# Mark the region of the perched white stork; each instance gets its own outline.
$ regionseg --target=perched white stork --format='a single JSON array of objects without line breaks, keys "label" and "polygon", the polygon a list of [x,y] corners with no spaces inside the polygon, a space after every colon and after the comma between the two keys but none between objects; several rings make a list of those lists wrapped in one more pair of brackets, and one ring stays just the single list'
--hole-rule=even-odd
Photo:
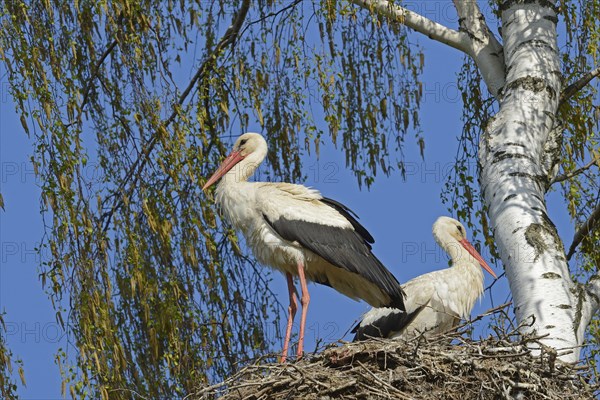
[{"label": "perched white stork", "polygon": [[318,191],[301,185],[286,183],[246,182],[267,155],[267,144],[263,137],[256,133],[245,133],[238,138],[231,153],[203,186],[203,191],[222,178],[216,189],[216,201],[222,209],[226,217],[245,237],[255,256],[259,262],[279,270],[286,275],[289,293],[288,319],[281,362],[286,361],[293,319],[297,309],[297,302],[293,276],[299,276],[302,294],[301,299],[302,310],[297,355],[302,357],[306,316],[310,299],[307,286],[307,280],[327,285],[353,299],[362,299],[374,307],[392,307],[404,310],[403,292],[398,281],[371,252],[372,236],[357,220],[357,216],[345,206],[333,200],[321,196]]},{"label": "perched white stork", "polygon": [[398,338],[408,339],[423,334],[430,335],[447,331],[458,325],[461,319],[468,318],[477,299],[482,295],[484,278],[480,265],[495,278],[495,273],[466,238],[466,231],[462,224],[453,218],[439,217],[433,225],[433,235],[438,244],[449,254],[452,264],[450,268],[436,271],[419,276],[405,283],[402,287],[407,296],[404,310],[386,307],[372,309],[365,314],[362,320],[352,331],[355,335],[354,340],[361,340],[371,337]]}]

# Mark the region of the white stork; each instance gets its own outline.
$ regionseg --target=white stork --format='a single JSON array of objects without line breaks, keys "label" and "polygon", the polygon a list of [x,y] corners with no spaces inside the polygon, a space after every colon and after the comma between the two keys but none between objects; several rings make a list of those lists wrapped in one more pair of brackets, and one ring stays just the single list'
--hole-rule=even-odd
[{"label": "white stork", "polygon": [[352,331],[355,335],[354,340],[362,340],[371,337],[398,338],[410,339],[422,334],[430,335],[447,331],[458,325],[461,319],[468,318],[477,299],[482,295],[484,278],[480,265],[495,278],[495,273],[466,238],[466,231],[462,224],[453,218],[439,217],[433,225],[433,235],[438,244],[449,254],[452,264],[450,268],[436,271],[419,276],[405,283],[402,287],[407,296],[405,311],[387,307],[370,309],[364,316],[362,320]]},{"label": "white stork", "polygon": [[374,307],[392,307],[404,310],[403,293],[398,281],[371,252],[372,236],[357,220],[357,216],[343,204],[322,196],[318,191],[301,185],[286,183],[246,182],[267,155],[267,144],[263,137],[256,133],[245,133],[238,138],[231,153],[203,186],[204,191],[221,178],[216,190],[216,201],[222,209],[227,219],[242,233],[259,262],[277,269],[286,275],[289,293],[288,319],[281,362],[286,360],[294,315],[297,309],[297,302],[293,276],[299,276],[302,294],[301,299],[302,309],[297,356],[302,357],[306,316],[310,299],[307,286],[307,280],[327,285],[353,299],[362,299]]}]

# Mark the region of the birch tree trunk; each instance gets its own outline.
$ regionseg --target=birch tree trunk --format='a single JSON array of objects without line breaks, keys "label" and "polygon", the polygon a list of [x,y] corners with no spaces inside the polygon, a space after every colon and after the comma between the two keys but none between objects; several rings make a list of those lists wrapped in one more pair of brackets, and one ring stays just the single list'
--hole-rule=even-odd
[{"label": "birch tree trunk", "polygon": [[554,173],[560,147],[561,127],[556,118],[561,91],[560,61],[557,43],[557,2],[544,0],[504,1],[500,6],[504,47],[493,37],[475,1],[454,1],[460,20],[460,29],[456,31],[424,19],[413,12],[384,1],[354,0],[356,4],[392,18],[432,38],[469,54],[477,65],[490,91],[499,103],[499,111],[489,122],[479,144],[480,182],[484,203],[488,210],[494,237],[510,284],[517,321],[523,326],[522,333],[535,331],[538,336],[546,335],[542,342],[556,350],[563,361],[576,362],[579,358],[586,328],[598,307],[600,281],[595,275],[586,286],[573,281],[570,276],[563,244],[546,210],[545,196]]},{"label": "birch tree trunk", "polygon": [[[560,69],[556,36],[557,13],[550,5],[506,3],[510,6],[502,12],[502,20],[507,77],[505,86],[499,96],[500,110],[490,123],[480,142],[479,157],[481,168],[480,185],[493,227],[495,240],[502,259],[513,296],[514,307],[518,322],[523,323],[531,317],[531,323],[526,330],[535,330],[539,335],[549,334],[544,343],[557,349],[577,346],[578,340],[577,304],[581,295],[575,291],[570,278],[562,243],[552,222],[546,212],[545,194],[549,173],[544,167],[546,142],[552,139],[550,134],[554,126],[560,91]],[[573,361],[579,357],[575,350],[567,359]]]}]

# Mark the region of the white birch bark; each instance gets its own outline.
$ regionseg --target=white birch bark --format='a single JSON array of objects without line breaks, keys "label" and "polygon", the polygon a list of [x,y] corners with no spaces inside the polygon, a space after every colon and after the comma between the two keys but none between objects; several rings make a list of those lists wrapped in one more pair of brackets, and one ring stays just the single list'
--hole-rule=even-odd
[{"label": "white birch bark", "polygon": [[470,55],[478,67],[487,86],[490,93],[497,98],[498,93],[505,83],[504,56],[502,46],[493,35],[488,27],[476,1],[454,0],[453,1],[459,17],[460,31],[468,35],[469,39],[468,51],[465,52]]},{"label": "white birch bark", "polygon": [[513,302],[517,320],[522,323],[531,318],[531,327],[525,330],[535,330],[539,335],[548,334],[545,343],[556,348],[572,347],[576,342],[573,330],[574,314],[569,273],[564,255],[564,249],[554,226],[546,214],[545,196],[547,173],[542,167],[545,143],[553,126],[560,90],[560,69],[556,39],[556,15],[552,8],[534,4],[514,4],[502,13],[505,59],[508,73],[505,86],[500,99],[500,110],[490,123],[480,142],[479,157],[481,167],[480,184],[491,221],[497,246],[502,258],[513,296]]},{"label": "white birch bark", "polygon": [[[556,26],[558,21],[555,1],[541,0],[506,0],[500,5],[504,43],[503,56],[499,54],[501,46],[494,38],[482,17],[476,2],[455,0],[454,4],[460,17],[460,28],[458,32],[410,14],[410,27],[432,38],[469,54],[477,64],[491,93],[495,95],[500,105],[499,113],[490,120],[479,146],[480,183],[495,239],[510,284],[517,321],[523,325],[523,331],[547,336],[541,341],[547,346],[555,348],[563,361],[573,362],[578,361],[586,327],[599,306],[600,278],[595,275],[586,286],[571,280],[562,242],[546,210],[545,194],[554,172],[558,155],[561,130],[555,118],[561,94],[561,77]],[[351,0],[356,4],[387,16],[394,15],[399,22],[406,23],[407,10],[382,0]]]}]

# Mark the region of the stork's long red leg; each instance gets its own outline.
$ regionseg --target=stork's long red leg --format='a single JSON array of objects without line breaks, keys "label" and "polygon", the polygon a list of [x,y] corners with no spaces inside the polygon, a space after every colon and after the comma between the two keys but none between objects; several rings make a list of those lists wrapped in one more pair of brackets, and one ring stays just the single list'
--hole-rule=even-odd
[{"label": "stork's long red leg", "polygon": [[310,296],[308,291],[307,282],[305,276],[304,266],[302,262],[298,262],[298,273],[300,281],[302,293],[301,301],[302,309],[299,338],[297,357],[301,359],[303,352],[303,345],[305,329],[306,318],[308,309],[308,305],[310,301]]},{"label": "stork's long red leg", "polygon": [[289,296],[288,319],[286,329],[284,344],[280,361],[282,363],[286,361],[289,346],[289,342],[291,337],[291,333],[293,320],[297,310],[297,302],[295,290],[292,276],[289,272],[286,275],[288,286]]}]

